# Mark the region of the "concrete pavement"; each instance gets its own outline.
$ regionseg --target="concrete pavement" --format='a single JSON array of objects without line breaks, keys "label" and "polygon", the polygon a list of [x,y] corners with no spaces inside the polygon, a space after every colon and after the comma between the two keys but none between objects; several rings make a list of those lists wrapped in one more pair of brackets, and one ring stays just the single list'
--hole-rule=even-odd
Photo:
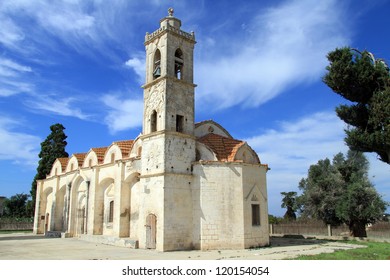
[{"label": "concrete pavement", "polygon": [[40,235],[14,233],[12,234],[0,234],[0,260],[227,260],[231,259],[252,260],[277,260],[296,257],[300,255],[306,255],[323,253],[356,248],[365,246],[330,241],[306,239],[280,238],[275,237],[271,238],[271,246],[264,248],[248,250],[233,250],[191,251],[159,252],[154,250],[136,249],[132,249],[88,242],[77,238],[47,238]]}]

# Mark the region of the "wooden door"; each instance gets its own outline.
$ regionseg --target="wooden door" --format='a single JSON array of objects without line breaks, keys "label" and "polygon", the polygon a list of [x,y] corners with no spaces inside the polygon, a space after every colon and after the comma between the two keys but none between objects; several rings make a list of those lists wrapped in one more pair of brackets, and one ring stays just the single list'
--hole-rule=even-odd
[{"label": "wooden door", "polygon": [[153,214],[149,214],[147,217],[146,223],[145,228],[146,226],[146,248],[149,249],[156,249],[156,227],[157,219],[155,215]]}]

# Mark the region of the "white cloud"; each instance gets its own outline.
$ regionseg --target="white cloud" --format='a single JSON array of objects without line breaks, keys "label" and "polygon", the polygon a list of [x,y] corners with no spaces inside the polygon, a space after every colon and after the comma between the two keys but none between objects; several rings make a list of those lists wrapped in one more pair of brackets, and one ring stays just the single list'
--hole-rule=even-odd
[{"label": "white cloud", "polygon": [[145,72],[145,57],[144,53],[136,55],[135,57],[131,58],[125,62],[125,66],[131,69],[136,73],[138,77],[138,80],[141,84],[144,80]]},{"label": "white cloud", "polygon": [[78,118],[82,120],[86,120],[90,118],[90,116],[82,112],[81,109],[74,105],[78,100],[72,97],[62,98],[55,95],[39,95],[33,94],[31,98],[25,100],[25,104],[31,109],[36,112],[44,111],[56,115]]},{"label": "white cloud", "polygon": [[114,133],[125,130],[139,127],[142,125],[143,111],[143,99],[123,99],[120,94],[108,94],[102,97],[103,102],[109,109],[107,116],[105,118],[105,123],[109,128],[110,132],[114,134]]},{"label": "white cloud", "polygon": [[24,37],[24,33],[12,20],[8,18],[3,16],[0,13],[0,21],[2,26],[0,29],[0,44],[10,48],[18,48],[18,44],[23,41]]},{"label": "white cloud", "polygon": [[39,137],[32,135],[24,133],[14,131],[16,127],[22,126],[24,125],[12,119],[0,115],[0,147],[4,147],[0,151],[0,160],[10,160],[16,164],[20,164],[24,166],[28,165],[35,168],[38,161],[38,155],[41,141]]},{"label": "white cloud", "polygon": [[0,58],[0,76],[11,77],[17,76],[19,72],[32,72],[32,71],[31,67],[25,66],[8,59],[2,58]]},{"label": "white cloud", "polygon": [[16,94],[30,92],[32,91],[34,87],[31,83],[27,81],[29,79],[29,75],[24,74],[29,74],[33,72],[31,67],[20,64],[12,60],[5,58],[0,58],[0,96],[5,97],[10,96]]},{"label": "white cloud", "polygon": [[[276,128],[265,131],[263,134],[247,139],[248,144],[257,152],[262,163],[268,164],[271,169],[267,174],[267,182],[269,198],[269,204],[270,214],[283,215],[285,211],[280,208],[281,200],[280,192],[285,191],[298,191],[298,183],[303,177],[307,177],[307,172],[311,164],[316,164],[319,160],[327,158],[332,160],[334,155],[340,152],[346,153],[348,148],[344,143],[344,139],[345,135],[344,131],[345,125],[333,112],[319,112],[312,115],[305,116],[300,119],[292,121],[283,121],[276,125]],[[386,196],[384,198],[390,201],[390,189],[388,184],[388,180],[390,169],[388,165],[377,160],[375,154],[365,154],[370,162],[370,169],[369,171],[370,179],[377,188],[378,192]]]},{"label": "white cloud", "polygon": [[270,213],[281,215],[283,211],[280,209],[281,199],[280,192],[285,191],[297,191],[298,184],[302,177],[306,177],[308,169],[311,165],[316,163],[321,159],[327,158],[332,159],[336,153],[348,151],[344,143],[344,123],[336,116],[334,112],[321,112],[312,115],[306,116],[296,121],[280,122],[275,129],[269,130],[258,136],[247,139],[248,144],[258,153],[262,163],[268,164],[271,169],[267,174],[267,184],[271,202],[277,201],[277,204],[269,203]]},{"label": "white cloud", "polygon": [[[239,104],[247,106],[257,106],[268,101],[281,93],[287,88],[302,83],[318,81],[327,65],[326,54],[336,47],[347,45],[349,41],[345,26],[347,26],[342,4],[334,0],[324,1],[296,0],[294,1],[285,1],[280,5],[270,9],[260,11],[256,17],[247,26],[247,34],[233,40],[216,40],[214,48],[207,48],[207,55],[203,55],[196,67],[195,82],[200,85],[197,90],[197,97],[206,101],[214,107],[225,108]],[[200,38],[200,42],[207,41],[207,38]]]}]

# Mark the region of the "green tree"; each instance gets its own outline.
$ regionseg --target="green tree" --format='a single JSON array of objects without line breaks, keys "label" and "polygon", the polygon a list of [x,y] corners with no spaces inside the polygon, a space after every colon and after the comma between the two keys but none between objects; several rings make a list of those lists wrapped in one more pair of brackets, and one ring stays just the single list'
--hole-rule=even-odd
[{"label": "green tree", "polygon": [[29,195],[21,193],[22,194],[17,194],[8,198],[4,201],[4,210],[5,216],[9,217],[18,218],[28,217],[27,204],[27,200],[28,202]]},{"label": "green tree", "polygon": [[341,175],[328,158],[323,160],[319,160],[317,164],[310,166],[307,178],[302,179],[299,184],[299,189],[303,191],[302,195],[298,198],[298,202],[303,218],[312,218],[324,221],[325,224],[338,225],[342,222],[336,215],[336,205],[342,193],[343,187],[343,180]]},{"label": "green tree", "polygon": [[283,219],[283,218],[275,216],[271,214],[269,214],[268,216],[269,222],[269,224],[279,224]]},{"label": "green tree", "polygon": [[302,196],[298,198],[302,211],[302,216],[320,219],[328,224],[337,225],[344,223],[348,225],[352,236],[359,237],[367,237],[365,227],[367,223],[373,223],[382,218],[387,205],[388,205],[376,191],[374,187],[368,178],[368,172],[369,164],[365,156],[360,152],[349,150],[346,157],[341,152],[334,157],[332,162],[328,159],[320,160],[317,164],[310,166],[307,178],[301,180],[299,187],[303,192]]},{"label": "green tree", "polygon": [[67,137],[64,132],[65,128],[62,124],[58,123],[50,126],[51,133],[47,137],[41,144],[41,150],[39,154],[39,163],[37,169],[37,173],[33,179],[31,191],[30,191],[32,199],[32,205],[35,206],[37,184],[37,180],[45,179],[46,175],[50,173],[52,166],[54,162],[57,158],[65,157],[69,156],[65,149],[67,144],[66,139]]},{"label": "green tree", "polygon": [[297,192],[296,192],[290,191],[292,192],[281,192],[282,197],[283,195],[281,207],[287,209],[286,212],[283,217],[284,219],[289,221],[294,220],[296,220],[296,216],[295,212],[296,212],[298,208],[297,205]]},{"label": "green tree", "polygon": [[382,59],[375,59],[373,55],[366,51],[361,52],[347,47],[345,48],[337,49],[329,53],[327,57],[330,63],[326,68],[328,71],[323,80],[332,90],[346,99],[352,102],[352,104],[346,105],[341,105],[336,108],[336,112],[339,118],[349,125],[346,131],[346,136],[345,140],[348,146],[353,150],[364,152],[376,152],[381,160],[390,164],[390,77],[389,68]]}]

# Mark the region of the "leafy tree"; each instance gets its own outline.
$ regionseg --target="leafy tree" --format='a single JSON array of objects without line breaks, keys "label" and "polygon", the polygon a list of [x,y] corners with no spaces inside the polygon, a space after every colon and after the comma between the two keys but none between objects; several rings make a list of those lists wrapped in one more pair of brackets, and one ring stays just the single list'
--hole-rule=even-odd
[{"label": "leafy tree", "polygon": [[375,59],[373,55],[366,51],[362,52],[349,48],[341,48],[330,52],[327,57],[330,63],[326,68],[328,71],[323,80],[332,90],[353,103],[349,105],[341,105],[336,108],[336,112],[340,119],[347,123],[349,127],[346,131],[346,136],[345,140],[347,144],[351,149],[363,152],[376,152],[381,160],[390,164],[390,77],[389,68],[382,59]]},{"label": "leafy tree", "polygon": [[269,224],[279,224],[283,219],[281,217],[277,217],[273,215],[269,214],[268,216],[269,222]]},{"label": "leafy tree", "polygon": [[282,197],[283,195],[281,207],[287,209],[285,214],[283,218],[286,220],[290,221],[292,220],[296,220],[296,216],[295,212],[296,212],[298,208],[297,205],[297,193],[295,192],[281,192]]},{"label": "leafy tree", "polygon": [[341,153],[337,154],[333,159],[333,163],[328,159],[318,161],[317,164],[310,166],[307,178],[301,180],[299,187],[303,192],[302,196],[298,198],[299,203],[301,206],[302,216],[316,218],[321,220],[328,224],[337,225],[345,222],[349,227],[351,235],[357,237],[367,237],[365,227],[367,223],[373,223],[382,218],[387,205],[388,205],[377,192],[368,178],[368,172],[369,164],[363,153],[349,150],[346,157]]},{"label": "leafy tree", "polygon": [[30,191],[32,199],[32,205],[36,206],[35,205],[36,198],[37,180],[45,179],[46,175],[50,173],[52,166],[56,158],[67,157],[69,156],[65,149],[67,144],[66,139],[67,137],[64,132],[65,128],[62,124],[58,123],[50,126],[51,133],[47,137],[41,144],[41,150],[39,154],[39,163],[37,169],[37,173],[33,179],[31,191]]},{"label": "leafy tree", "polygon": [[29,196],[29,195],[21,193],[22,194],[17,194],[4,201],[4,211],[5,215],[4,216],[16,218],[28,217],[27,207],[27,203]]},{"label": "leafy tree", "polygon": [[336,215],[336,205],[341,195],[343,188],[343,180],[341,175],[329,159],[319,160],[317,164],[310,166],[307,178],[303,178],[299,183],[299,187],[303,192],[301,196],[298,199],[303,218],[307,217],[322,220],[325,224],[338,225],[342,222]]}]

